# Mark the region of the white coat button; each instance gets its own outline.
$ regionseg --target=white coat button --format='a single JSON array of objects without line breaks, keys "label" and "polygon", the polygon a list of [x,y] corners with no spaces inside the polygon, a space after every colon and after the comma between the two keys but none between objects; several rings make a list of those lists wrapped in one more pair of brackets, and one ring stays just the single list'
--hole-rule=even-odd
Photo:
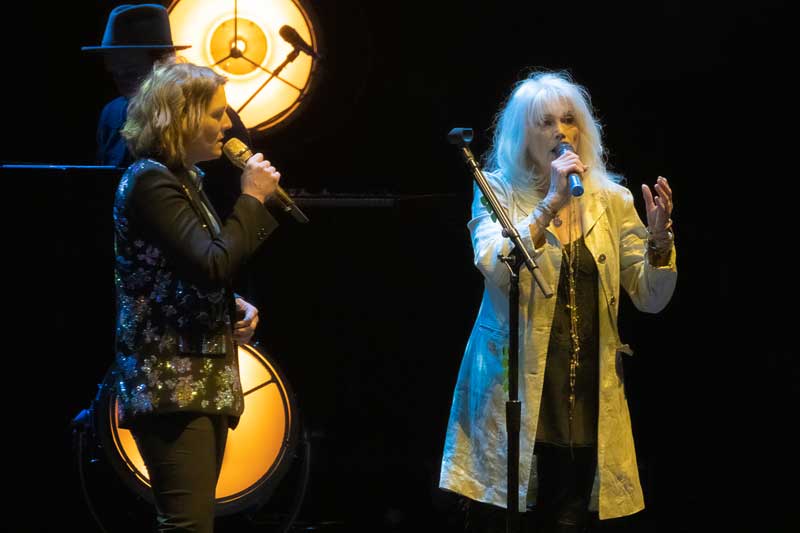
[{"label": "white coat button", "polygon": [[610,301],[610,305],[614,306],[616,303],[616,299],[615,297],[611,297]]},{"label": "white coat button", "polygon": [[598,258],[599,263],[605,263],[606,259],[606,257],[604,254],[600,254]]}]

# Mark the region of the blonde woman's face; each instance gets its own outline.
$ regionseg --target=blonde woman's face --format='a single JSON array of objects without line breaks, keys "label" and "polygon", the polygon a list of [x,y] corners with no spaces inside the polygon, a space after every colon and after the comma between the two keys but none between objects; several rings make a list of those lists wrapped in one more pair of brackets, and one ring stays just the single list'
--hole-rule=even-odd
[{"label": "blonde woman's face", "polygon": [[527,130],[528,152],[533,162],[536,173],[541,176],[550,176],[550,165],[557,156],[555,149],[562,142],[570,143],[577,153],[580,133],[577,123],[576,116],[572,107],[567,101],[556,101],[550,105],[540,120]]},{"label": "blonde woman's face", "polygon": [[192,165],[198,162],[216,159],[222,155],[222,140],[226,131],[232,127],[232,123],[226,112],[227,104],[224,88],[220,86],[211,100],[206,110],[197,136],[185,146],[187,164]]}]

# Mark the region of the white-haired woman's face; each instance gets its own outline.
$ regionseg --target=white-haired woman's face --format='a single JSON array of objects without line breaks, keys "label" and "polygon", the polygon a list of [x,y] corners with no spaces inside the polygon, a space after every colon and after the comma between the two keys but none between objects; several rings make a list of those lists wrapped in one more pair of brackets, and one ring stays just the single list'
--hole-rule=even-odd
[{"label": "white-haired woman's face", "polygon": [[551,162],[557,158],[556,149],[560,143],[566,142],[572,145],[575,151],[579,149],[578,145],[580,134],[574,110],[570,103],[564,100],[558,100],[549,105],[539,121],[527,130],[527,138],[528,152],[534,164],[534,169],[539,176],[549,176]]}]

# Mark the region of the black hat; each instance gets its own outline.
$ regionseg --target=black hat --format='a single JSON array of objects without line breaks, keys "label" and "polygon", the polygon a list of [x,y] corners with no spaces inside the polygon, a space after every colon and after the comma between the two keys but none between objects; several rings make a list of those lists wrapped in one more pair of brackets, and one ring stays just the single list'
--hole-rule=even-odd
[{"label": "black hat", "polygon": [[109,16],[101,46],[83,46],[82,51],[97,51],[121,49],[163,49],[182,50],[190,47],[190,45],[175,46],[172,41],[168,12],[163,6],[155,4],[142,4],[138,5],[121,5],[113,9]]}]

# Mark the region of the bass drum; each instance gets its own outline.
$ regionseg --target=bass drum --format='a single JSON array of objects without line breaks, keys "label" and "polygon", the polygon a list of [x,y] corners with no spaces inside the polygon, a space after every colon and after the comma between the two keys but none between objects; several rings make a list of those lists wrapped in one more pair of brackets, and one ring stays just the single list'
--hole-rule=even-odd
[{"label": "bass drum", "polygon": [[[298,422],[293,396],[287,382],[277,367],[264,352],[252,345],[239,345],[238,349],[239,369],[245,404],[244,412],[235,431],[229,430],[222,467],[216,490],[216,516],[231,515],[243,509],[257,509],[268,499],[292,462],[298,434]],[[117,399],[109,370],[96,398],[93,412],[95,435],[106,454],[108,460],[129,488],[150,503],[154,503],[146,467],[130,431],[119,427],[117,417]]]}]

